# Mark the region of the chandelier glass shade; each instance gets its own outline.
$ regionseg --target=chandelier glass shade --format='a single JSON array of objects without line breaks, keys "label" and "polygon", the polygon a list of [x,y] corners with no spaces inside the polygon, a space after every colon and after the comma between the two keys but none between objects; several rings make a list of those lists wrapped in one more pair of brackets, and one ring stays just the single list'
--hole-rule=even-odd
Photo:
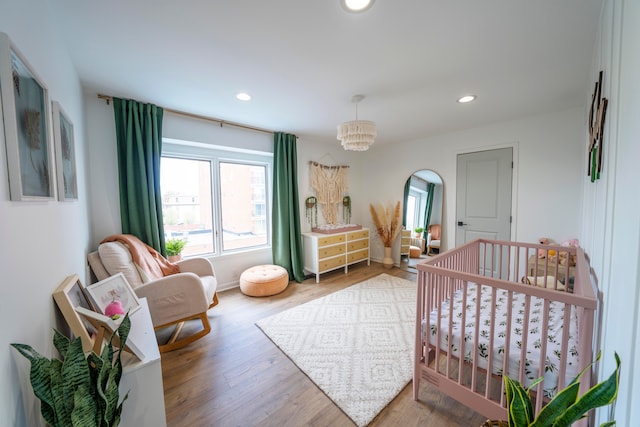
[{"label": "chandelier glass shade", "polygon": [[355,151],[366,151],[374,142],[377,135],[376,126],[374,122],[365,120],[358,120],[357,109],[357,103],[365,97],[361,95],[354,95],[352,100],[356,105],[356,120],[345,122],[337,126],[337,139],[341,141],[341,144],[344,150]]}]

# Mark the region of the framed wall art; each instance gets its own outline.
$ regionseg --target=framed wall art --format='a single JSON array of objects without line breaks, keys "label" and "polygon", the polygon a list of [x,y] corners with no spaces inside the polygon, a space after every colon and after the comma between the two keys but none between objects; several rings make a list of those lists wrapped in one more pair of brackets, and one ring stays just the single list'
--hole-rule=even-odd
[{"label": "framed wall art", "polygon": [[92,303],[85,292],[85,288],[80,281],[78,275],[74,274],[65,278],[53,293],[53,297],[71,331],[75,337],[80,337],[82,341],[83,351],[87,352],[92,350],[97,329],[86,319],[80,316],[76,309],[78,306],[88,310],[94,310]]},{"label": "framed wall art", "polygon": [[73,124],[58,102],[53,101],[52,104],[54,139],[58,196],[59,201],[68,201],[77,200],[78,196],[76,170],[75,154],[74,131]]},{"label": "framed wall art", "polygon": [[115,300],[120,301],[125,313],[127,312],[131,315],[140,308],[140,303],[135,293],[122,272],[90,285],[86,289],[97,311],[102,314],[105,314],[105,310],[108,305]]},{"label": "framed wall art", "polygon": [[[122,317],[117,321],[115,321],[109,317],[91,310],[81,307],[76,307],[75,310],[86,319],[99,331],[94,341],[93,350],[96,354],[101,354],[102,350],[103,342],[110,339],[113,335],[113,346],[120,348],[121,347],[120,338],[117,334],[114,336],[114,331],[115,333],[124,317]],[[138,359],[143,360],[145,356],[143,351],[134,341],[134,337],[130,334],[125,344],[125,350],[135,355]]]},{"label": "framed wall art", "polygon": [[11,200],[22,201],[53,199],[54,195],[53,171],[54,163],[51,147],[50,126],[50,111],[47,87],[5,34],[0,32],[0,86],[9,178]]}]

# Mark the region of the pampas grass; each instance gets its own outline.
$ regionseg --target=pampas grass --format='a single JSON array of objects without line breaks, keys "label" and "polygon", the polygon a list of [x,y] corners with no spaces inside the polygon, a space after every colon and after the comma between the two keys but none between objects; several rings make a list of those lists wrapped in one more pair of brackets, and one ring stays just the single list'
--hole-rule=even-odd
[{"label": "pampas grass", "polygon": [[402,227],[400,218],[401,214],[400,203],[399,201],[395,204],[395,208],[390,201],[386,206],[381,203],[374,204],[370,204],[370,211],[376,231],[385,247],[391,247],[395,239],[398,235]]}]

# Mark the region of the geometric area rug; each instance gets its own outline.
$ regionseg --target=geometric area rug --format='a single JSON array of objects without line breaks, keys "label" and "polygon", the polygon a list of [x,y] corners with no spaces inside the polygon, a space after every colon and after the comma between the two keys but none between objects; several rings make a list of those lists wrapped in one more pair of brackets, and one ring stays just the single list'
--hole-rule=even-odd
[{"label": "geometric area rug", "polygon": [[409,383],[413,375],[415,330],[416,282],[384,274],[372,278],[331,294],[258,321],[256,325],[359,427],[368,425],[395,397]]}]

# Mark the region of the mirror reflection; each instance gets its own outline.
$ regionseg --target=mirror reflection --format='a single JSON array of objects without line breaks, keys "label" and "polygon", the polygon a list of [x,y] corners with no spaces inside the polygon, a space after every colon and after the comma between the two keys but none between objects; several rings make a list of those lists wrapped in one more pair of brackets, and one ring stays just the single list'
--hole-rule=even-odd
[{"label": "mirror reflection", "polygon": [[403,223],[404,229],[401,253],[402,261],[407,263],[409,267],[413,267],[420,260],[439,253],[442,236],[443,184],[441,177],[435,172],[431,170],[421,170],[412,174],[407,180],[404,187]]}]

